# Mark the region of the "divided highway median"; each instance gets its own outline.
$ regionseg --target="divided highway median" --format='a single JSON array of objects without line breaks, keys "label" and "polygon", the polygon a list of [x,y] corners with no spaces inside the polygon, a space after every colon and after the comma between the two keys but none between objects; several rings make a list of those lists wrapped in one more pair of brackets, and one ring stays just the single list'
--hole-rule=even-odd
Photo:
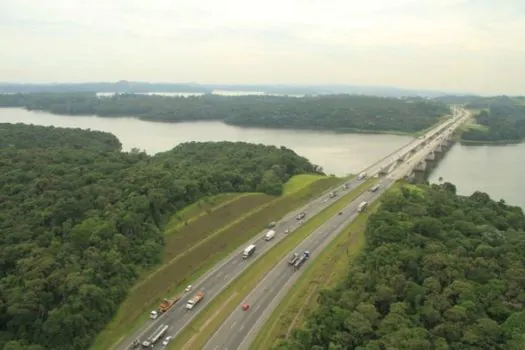
[{"label": "divided highway median", "polygon": [[288,213],[299,208],[324,192],[343,183],[346,179],[325,176],[307,175],[299,175],[290,179],[286,185],[282,196],[274,197],[258,193],[222,195],[218,198],[211,198],[189,207],[174,217],[166,228],[164,255],[164,262],[152,271],[146,272],[129,293],[113,320],[97,338],[91,350],[105,350],[112,349],[127,336],[138,330],[147,320],[149,313],[162,299],[182,291],[185,286],[196,279],[237,248],[261,232],[270,221],[276,221]]},{"label": "divided highway median", "polygon": [[370,178],[348,193],[303,224],[302,226],[291,233],[273,248],[268,251],[250,266],[203,309],[177,336],[167,348],[175,350],[185,349],[189,350],[202,348],[207,341],[235,308],[239,307],[242,301],[269,271],[302,241],[326,221],[335,215],[371,186],[380,180]]},{"label": "divided highway median", "polygon": [[[286,339],[294,329],[302,326],[306,318],[317,306],[317,299],[321,290],[332,288],[345,278],[348,272],[350,264],[360,253],[365,243],[365,234],[368,218],[380,207],[380,200],[376,200],[365,212],[361,214],[349,225],[310,263],[291,289],[285,296],[276,309],[266,321],[249,349],[260,350],[270,349],[277,345],[279,340]],[[401,182],[397,182],[386,193],[393,191],[401,186]]]}]

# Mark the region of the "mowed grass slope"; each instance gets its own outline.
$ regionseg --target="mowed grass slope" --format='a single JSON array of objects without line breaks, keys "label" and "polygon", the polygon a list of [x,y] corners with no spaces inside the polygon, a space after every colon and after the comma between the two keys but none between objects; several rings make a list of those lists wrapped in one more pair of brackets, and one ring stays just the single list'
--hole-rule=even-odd
[{"label": "mowed grass slope", "polygon": [[[365,234],[368,218],[380,207],[380,199],[371,205],[365,212],[361,214],[346,228],[336,238],[330,245],[307,266],[303,274],[274,311],[257,336],[250,348],[252,349],[265,350],[275,347],[279,341],[288,337],[294,329],[302,326],[310,313],[315,310],[320,290],[332,288],[345,279],[348,273],[350,265],[354,259],[358,256],[365,244]],[[400,186],[398,182],[389,191],[397,190]]]},{"label": "mowed grass slope", "polygon": [[378,180],[371,179],[364,182],[303,224],[260,258],[249,267],[195,317],[193,321],[171,342],[168,348],[175,350],[184,350],[201,349],[207,341],[226,319],[235,307],[236,309],[242,301],[257,285],[265,275],[293,249],[316,229],[354,200]]},{"label": "mowed grass slope", "polygon": [[91,349],[95,350],[107,350],[112,348],[127,335],[140,326],[151,309],[163,298],[171,296],[252,237],[263,230],[269,222],[278,220],[289,212],[297,209],[330,188],[342,183],[340,178],[312,175],[298,175],[290,180],[285,187],[285,194],[278,197],[258,193],[242,194],[228,194],[209,198],[191,206],[175,215],[167,226],[166,230],[163,263],[154,270],[146,272],[132,289],[113,320],[99,336]]}]

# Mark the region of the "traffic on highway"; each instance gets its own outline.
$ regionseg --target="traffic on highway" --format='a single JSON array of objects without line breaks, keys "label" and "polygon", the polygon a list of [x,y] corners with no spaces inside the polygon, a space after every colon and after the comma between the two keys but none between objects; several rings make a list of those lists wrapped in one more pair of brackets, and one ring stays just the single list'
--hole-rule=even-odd
[{"label": "traffic on highway", "polygon": [[[272,223],[271,231],[265,230],[255,238],[223,260],[185,290],[181,295],[164,301],[157,310],[153,310],[146,324],[114,348],[120,350],[139,348],[154,348],[168,345],[170,340],[176,337],[193,319],[196,315],[250,265],[301,225],[338,200],[337,192],[348,192],[358,187],[366,178],[377,175],[382,169],[389,168],[397,161],[392,159],[396,154],[405,156],[413,149],[420,149],[409,158],[414,159],[429,151],[429,147],[420,147],[426,144],[438,144],[441,134],[456,127],[468,117],[462,110],[456,109],[454,117],[437,126],[423,137],[413,141],[390,154],[363,171],[358,177],[335,189],[331,189],[302,208],[288,214],[284,218]],[[398,178],[405,176],[409,168],[404,164],[395,166],[402,170],[392,172],[382,180],[381,186],[362,194],[337,215],[331,218],[305,240],[266,276],[238,310],[231,315],[205,346],[209,349],[237,349],[248,346],[249,340],[263,321],[265,315],[271,312],[271,305],[275,304],[295,279],[299,278],[302,267],[317,254],[345,227],[358,215],[360,206],[366,203],[361,210],[381,196]]]},{"label": "traffic on highway", "polygon": [[[249,313],[242,309],[234,311],[209,340],[204,348],[206,350],[248,349],[257,333],[285,295],[292,287],[301,274],[297,272],[296,266],[299,262],[299,267],[311,257],[314,258],[346,227],[362,212],[385,192],[398,180],[406,176],[417,163],[442,142],[441,136],[427,142],[428,147],[421,148],[415,153],[411,155],[409,159],[414,161],[409,165],[405,162],[391,174],[382,180],[380,186],[373,186],[363,193],[345,208],[342,213],[347,215],[335,215],[321,226],[299,245],[291,256],[287,257],[274,267],[245,300],[244,304],[249,306]],[[440,128],[440,134],[432,133],[432,135],[444,135],[449,134],[469,117],[462,113],[444,128]],[[296,251],[305,251],[302,256]],[[288,268],[291,263],[295,269]]]}]

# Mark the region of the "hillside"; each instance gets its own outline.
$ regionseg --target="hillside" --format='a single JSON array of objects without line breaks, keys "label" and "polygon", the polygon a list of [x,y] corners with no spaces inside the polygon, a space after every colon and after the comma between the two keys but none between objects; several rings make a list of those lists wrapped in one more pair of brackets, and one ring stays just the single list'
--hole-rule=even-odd
[{"label": "hillside", "polygon": [[344,132],[398,132],[411,133],[421,131],[438,122],[439,118],[449,113],[449,108],[444,104],[417,98],[409,100],[393,98],[384,98],[368,96],[343,95],[312,96],[301,98],[274,96],[226,96],[210,95],[187,97],[173,97],[125,94],[99,98],[95,94],[81,93],[66,93],[62,94],[42,93],[31,94],[0,95],[0,107],[21,107],[30,110],[41,110],[57,114],[72,115],[97,115],[107,117],[133,116],[150,121],[173,122],[215,120],[233,125],[251,127],[329,130]]},{"label": "hillside", "polygon": [[226,192],[262,192],[279,195],[285,181],[295,174],[316,172],[316,167],[289,149],[242,143],[187,143],[155,156],[137,152],[125,153],[118,151],[119,146],[111,134],[70,129],[2,125],[0,129],[7,142],[0,147],[0,281],[0,349],[61,350],[87,349],[96,335],[110,320],[142,270],[159,262],[164,241],[162,229],[174,213],[206,196]]},{"label": "hillside", "polygon": [[279,349],[353,349],[366,350],[393,349],[444,349],[463,350],[486,349],[522,349],[525,342],[525,255],[525,218],[522,209],[491,200],[486,194],[477,192],[468,197],[457,196],[453,185],[447,183],[442,186],[405,186],[400,190],[387,194],[379,211],[370,217],[366,234],[367,246],[363,254],[352,266],[346,280],[333,290],[325,290],[319,299],[320,307],[309,319],[305,328],[295,331],[292,338],[279,344]]}]

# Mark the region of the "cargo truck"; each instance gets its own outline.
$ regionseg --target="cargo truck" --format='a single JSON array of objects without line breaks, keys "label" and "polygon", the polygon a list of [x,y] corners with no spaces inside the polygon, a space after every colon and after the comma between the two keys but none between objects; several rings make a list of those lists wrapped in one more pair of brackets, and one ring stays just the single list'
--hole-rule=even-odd
[{"label": "cargo truck", "polygon": [[368,205],[368,202],[364,201],[360,203],[357,209],[357,212],[361,212],[365,210]]},{"label": "cargo truck", "polygon": [[298,253],[294,253],[288,262],[289,263],[287,264],[294,265],[297,260],[298,260],[299,256],[299,254]]},{"label": "cargo truck", "polygon": [[377,184],[373,186],[368,190],[371,192],[375,192],[381,187],[379,186],[381,185]]},{"label": "cargo truck", "polygon": [[274,238],[274,237],[276,233],[274,230],[272,230],[268,231],[265,235],[265,240],[268,241],[269,241]]},{"label": "cargo truck", "polygon": [[242,257],[245,259],[249,258],[255,252],[256,248],[257,247],[253,244],[250,245],[244,249]]},{"label": "cargo truck", "polygon": [[186,309],[189,310],[193,309],[204,297],[204,292],[200,291],[193,296],[193,297],[189,299],[186,305]]},{"label": "cargo truck", "polygon": [[160,314],[164,313],[170,309],[181,297],[180,295],[170,299],[164,299],[159,305],[157,310],[155,310],[151,311],[150,316],[151,319],[155,319],[159,317],[161,315]]},{"label": "cargo truck", "polygon": [[142,347],[145,348],[150,348],[154,346],[166,333],[169,327],[168,325],[161,325],[153,334],[153,336],[149,338],[142,343]]},{"label": "cargo truck", "polygon": [[294,264],[293,267],[294,265],[295,270],[299,269],[308,259],[310,255],[309,251],[304,251],[304,252],[298,259]]}]

